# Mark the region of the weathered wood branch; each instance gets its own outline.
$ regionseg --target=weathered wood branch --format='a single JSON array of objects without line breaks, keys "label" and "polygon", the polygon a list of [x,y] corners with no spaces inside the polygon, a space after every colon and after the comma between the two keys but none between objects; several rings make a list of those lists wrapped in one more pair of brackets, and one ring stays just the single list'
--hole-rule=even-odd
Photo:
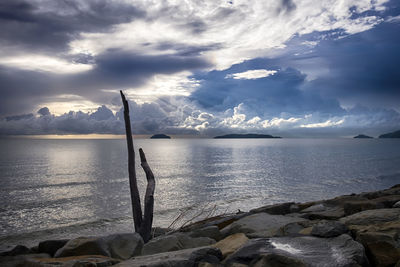
[{"label": "weathered wood branch", "polygon": [[127,101],[121,89],[120,92],[124,108],[124,119],[125,123],[126,135],[128,154],[128,165],[129,179],[131,198],[132,207],[135,232],[139,232],[140,228],[142,224],[142,213],[140,199],[139,191],[137,186],[137,182],[135,166],[135,155],[131,127],[129,112],[129,106]]},{"label": "weathered wood branch", "polygon": [[151,237],[152,224],[153,220],[154,202],[155,180],[154,175],[146,159],[146,157],[142,149],[140,147],[139,152],[141,161],[141,165],[146,175],[147,181],[147,186],[144,201],[144,217],[142,214],[139,191],[137,185],[135,165],[135,157],[132,134],[130,120],[128,103],[122,91],[120,91],[121,96],[124,108],[124,115],[128,153],[128,165],[130,188],[135,232],[139,233],[142,237],[145,243],[149,241]]},{"label": "weathered wood branch", "polygon": [[142,224],[140,233],[145,243],[151,238],[151,233],[153,218],[154,202],[155,180],[153,173],[148,164],[144,152],[140,147],[139,152],[141,161],[141,165],[146,175],[147,181],[147,185],[144,202],[144,216]]}]

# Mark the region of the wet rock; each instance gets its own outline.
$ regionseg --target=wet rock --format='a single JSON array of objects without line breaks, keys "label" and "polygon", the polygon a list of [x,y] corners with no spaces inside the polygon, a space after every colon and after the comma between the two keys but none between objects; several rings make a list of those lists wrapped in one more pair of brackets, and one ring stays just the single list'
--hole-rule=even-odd
[{"label": "wet rock", "polygon": [[18,245],[9,251],[7,251],[0,253],[0,256],[14,256],[26,254],[30,254],[32,252],[31,249],[25,246],[21,245]]},{"label": "wet rock", "polygon": [[263,212],[274,215],[284,215],[292,212],[291,210],[291,206],[295,204],[294,202],[290,202],[286,203],[281,203],[277,204],[269,205],[262,207],[250,210],[250,213],[258,213]]},{"label": "wet rock", "polygon": [[99,255],[82,255],[80,256],[74,256],[58,258],[46,258],[34,259],[32,260],[34,263],[41,264],[45,266],[73,266],[75,267],[80,266],[110,266],[116,264],[120,262],[120,260]]},{"label": "wet rock", "polygon": [[172,235],[161,236],[157,238],[151,240],[143,246],[142,255],[148,255],[160,253],[165,252],[198,247],[207,246],[217,242],[213,239],[205,237],[192,238],[182,233],[177,233]]},{"label": "wet rock", "polygon": [[213,245],[212,246],[217,248],[220,249],[223,257],[224,258],[234,252],[243,245],[249,240],[244,233],[238,233],[229,236]]},{"label": "wet rock", "polygon": [[400,208],[400,201],[396,202],[393,206],[393,208]]},{"label": "wet rock", "polygon": [[397,263],[400,259],[400,249],[394,236],[389,234],[374,232],[368,232],[364,233],[357,234],[357,241],[363,244],[366,249],[367,254],[371,260],[374,266],[391,266]]},{"label": "wet rock", "polygon": [[348,232],[349,230],[343,223],[336,221],[323,221],[313,226],[312,230],[311,231],[311,235],[321,237],[335,237],[343,234]]},{"label": "wet rock", "polygon": [[222,258],[221,250],[211,247],[201,247],[199,248],[195,248],[176,251],[160,253],[151,255],[141,256],[135,257],[126,261],[120,263],[114,266],[125,267],[131,266],[156,267],[191,267],[196,265],[201,262],[206,263],[206,262],[218,264]]},{"label": "wet rock", "polygon": [[52,256],[53,257],[57,250],[64,246],[69,240],[65,239],[63,240],[48,240],[40,242],[38,246],[38,252],[41,253],[46,253]]},{"label": "wet rock", "polygon": [[199,228],[201,229],[194,230],[190,233],[189,234],[190,237],[206,237],[211,238],[217,241],[221,240],[222,236],[222,235],[218,227],[219,226],[207,226],[209,227]]},{"label": "wet rock", "polygon": [[55,253],[54,257],[66,257],[70,256],[89,255],[101,255],[109,257],[111,256],[107,248],[107,244],[102,238],[90,237],[79,237],[74,239],[69,240],[66,244]]},{"label": "wet rock", "polygon": [[244,233],[250,237],[270,237],[278,235],[282,235],[281,228],[290,223],[307,221],[305,219],[280,215],[272,215],[265,213],[259,213],[247,216],[233,223],[225,228],[221,230],[222,234],[226,236],[237,233]]},{"label": "wet rock", "polygon": [[388,222],[393,221],[400,220],[400,208],[393,208],[391,209],[386,209],[368,210],[353,214],[354,215],[347,216],[340,219],[341,222],[347,225],[368,225],[372,224]]},{"label": "wet rock", "polygon": [[140,255],[143,245],[143,240],[138,233],[126,233],[122,234],[115,234],[107,236],[102,238],[106,244],[108,252],[110,253],[111,257],[124,260],[137,255]]},{"label": "wet rock", "polygon": [[349,236],[345,234],[338,237],[330,238],[323,238],[307,236],[297,237],[286,237],[266,238],[252,239],[225,260],[227,264],[236,262],[243,264],[254,264],[262,259],[262,257],[269,255],[279,255],[283,257],[271,256],[270,257],[283,260],[287,257],[287,261],[293,263],[297,260],[298,262],[307,266],[360,266],[367,265],[367,260],[365,255],[364,248],[361,244],[355,241]]}]

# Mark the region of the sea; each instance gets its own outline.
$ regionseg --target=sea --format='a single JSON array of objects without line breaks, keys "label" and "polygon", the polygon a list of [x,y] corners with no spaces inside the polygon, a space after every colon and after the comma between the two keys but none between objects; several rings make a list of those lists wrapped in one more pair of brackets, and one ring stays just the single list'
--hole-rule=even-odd
[{"label": "sea", "polygon": [[[302,202],[330,198],[341,195],[383,189],[400,183],[400,139],[352,139],[348,138],[328,139],[140,139],[134,139],[137,158],[137,176],[142,199],[146,188],[146,179],[138,158],[138,149],[143,148],[156,179],[154,226],[178,228],[200,219],[220,214],[227,214],[245,211],[268,204],[286,202]],[[5,250],[17,244],[34,245],[40,240],[70,238],[79,236],[98,235],[133,231],[133,225],[128,176],[126,139],[84,139],[2,138],[0,142],[0,250]]]}]

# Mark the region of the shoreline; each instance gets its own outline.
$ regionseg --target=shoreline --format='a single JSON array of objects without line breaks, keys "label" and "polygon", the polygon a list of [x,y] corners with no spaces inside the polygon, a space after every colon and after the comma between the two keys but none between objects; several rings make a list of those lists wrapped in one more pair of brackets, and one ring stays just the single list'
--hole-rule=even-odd
[{"label": "shoreline", "polygon": [[[67,240],[57,240],[37,241],[37,246],[28,248],[22,244],[10,250],[0,254],[0,265],[5,266],[33,263],[38,266],[65,265],[73,262],[91,262],[98,266],[118,264],[122,266],[168,266],[172,259],[174,263],[182,262],[187,266],[210,263],[206,266],[231,266],[236,263],[251,267],[259,262],[266,264],[280,261],[299,266],[318,266],[318,262],[329,260],[338,262],[337,266],[345,266],[350,263],[362,266],[388,266],[400,264],[400,249],[397,244],[400,233],[400,183],[388,189],[341,196],[330,199],[299,203],[291,202],[269,205],[236,214],[216,216],[190,224],[180,229],[173,230],[155,227],[154,238],[145,244],[136,233],[115,234],[98,237],[84,237]],[[327,253],[333,249],[340,251],[341,258]],[[195,260],[192,259],[194,254],[199,255]]]}]

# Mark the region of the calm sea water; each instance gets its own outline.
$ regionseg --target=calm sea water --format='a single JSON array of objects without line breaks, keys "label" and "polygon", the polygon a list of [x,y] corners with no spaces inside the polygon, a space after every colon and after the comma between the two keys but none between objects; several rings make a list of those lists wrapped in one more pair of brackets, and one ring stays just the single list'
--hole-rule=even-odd
[{"label": "calm sea water", "polygon": [[[333,197],[338,195],[386,188],[400,182],[400,139],[222,139],[184,139],[162,140],[136,139],[135,146],[143,148],[156,177],[155,210],[154,226],[169,226],[180,213],[185,214],[173,226],[179,226],[190,220],[225,212],[245,211],[266,204],[288,201],[307,201]],[[17,243],[31,244],[35,240],[132,231],[131,211],[127,169],[127,155],[125,139],[93,140],[0,139],[0,250]],[[138,164],[137,174],[143,198],[145,186],[145,175]]]}]

